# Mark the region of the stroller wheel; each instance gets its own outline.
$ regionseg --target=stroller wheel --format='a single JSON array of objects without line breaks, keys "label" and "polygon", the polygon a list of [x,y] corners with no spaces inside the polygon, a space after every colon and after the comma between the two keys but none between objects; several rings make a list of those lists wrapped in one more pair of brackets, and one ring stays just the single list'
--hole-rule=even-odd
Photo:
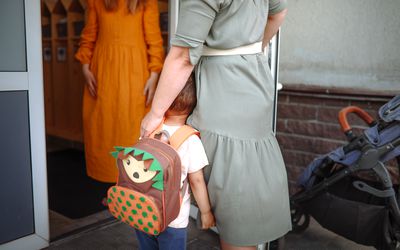
[{"label": "stroller wheel", "polygon": [[301,209],[297,208],[292,208],[291,211],[292,228],[292,232],[297,233],[301,233],[305,230],[306,230],[309,225],[310,221],[310,215],[303,212]]},{"label": "stroller wheel", "polygon": [[274,241],[268,243],[268,247],[267,250],[283,250],[284,248],[285,241],[284,236]]},{"label": "stroller wheel", "polygon": [[385,217],[383,222],[384,234],[383,233],[384,242],[386,243],[385,248],[385,249],[392,250],[400,250],[400,225],[398,225],[392,217],[390,213],[389,212],[389,216]]},{"label": "stroller wheel", "polygon": [[394,242],[390,242],[392,243],[390,244],[388,249],[393,250],[400,250],[400,242],[398,241],[392,241]]}]

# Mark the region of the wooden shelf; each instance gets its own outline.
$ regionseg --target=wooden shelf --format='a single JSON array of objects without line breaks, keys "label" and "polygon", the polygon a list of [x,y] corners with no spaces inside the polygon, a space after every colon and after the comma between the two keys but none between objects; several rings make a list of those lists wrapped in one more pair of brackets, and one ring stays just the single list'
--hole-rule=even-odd
[{"label": "wooden shelf", "polygon": [[73,37],[68,37],[68,39],[73,40],[80,40],[80,36],[71,36]]},{"label": "wooden shelf", "polygon": [[55,38],[51,38],[55,41],[66,41],[69,39],[66,37],[57,37]]},{"label": "wooden shelf", "polygon": [[83,142],[83,136],[81,132],[76,132],[70,131],[67,129],[62,129],[54,127],[48,126],[46,126],[46,133],[49,135],[54,136],[65,139],[78,142]]}]

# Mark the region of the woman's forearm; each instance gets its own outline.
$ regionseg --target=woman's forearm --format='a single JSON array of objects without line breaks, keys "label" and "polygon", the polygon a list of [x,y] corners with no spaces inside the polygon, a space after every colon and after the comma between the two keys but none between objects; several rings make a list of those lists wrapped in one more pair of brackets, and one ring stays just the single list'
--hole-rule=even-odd
[{"label": "woman's forearm", "polygon": [[189,49],[182,47],[177,47],[173,46],[170,50],[165,61],[160,77],[156,92],[153,100],[152,105],[151,111],[155,116],[160,117],[164,116],[165,113],[176,97],[183,88],[192,71],[194,66],[190,64],[189,55]]},{"label": "woman's forearm", "polygon": [[287,13],[287,9],[284,9],[284,10],[276,14],[272,15],[271,14],[268,18],[267,24],[265,28],[263,42],[262,47],[265,48],[269,43],[269,42],[275,34],[276,34],[283,22]]}]

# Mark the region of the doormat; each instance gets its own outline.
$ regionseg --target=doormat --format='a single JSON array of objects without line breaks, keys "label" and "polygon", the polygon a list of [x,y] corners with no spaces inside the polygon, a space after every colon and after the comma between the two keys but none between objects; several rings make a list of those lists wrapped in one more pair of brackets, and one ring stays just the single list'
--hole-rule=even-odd
[{"label": "doormat", "polygon": [[101,211],[108,208],[102,204],[102,199],[107,196],[107,189],[114,184],[99,182],[87,176],[86,172],[84,152],[79,150],[71,149],[47,153],[47,163],[49,206],[50,209],[67,217],[73,219],[81,218]]}]

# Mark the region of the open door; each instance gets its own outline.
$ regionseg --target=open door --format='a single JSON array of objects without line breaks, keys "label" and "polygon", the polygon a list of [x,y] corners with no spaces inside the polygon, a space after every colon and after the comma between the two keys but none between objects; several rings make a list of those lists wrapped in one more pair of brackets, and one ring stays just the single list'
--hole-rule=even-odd
[{"label": "open door", "polygon": [[44,116],[42,66],[40,12],[40,0],[3,0],[0,4],[0,122],[0,196],[1,203],[0,210],[0,249],[40,249],[47,246],[49,241],[47,191]]},{"label": "open door", "polygon": [[270,66],[272,77],[274,81],[275,88],[274,95],[274,100],[273,119],[273,123],[272,127],[275,134],[276,134],[276,129],[277,111],[277,107],[278,91],[284,86],[278,82],[279,76],[279,63],[280,41],[280,30],[279,30],[276,35],[272,38],[270,42],[268,51],[264,51],[265,54],[268,55],[269,66]]}]

